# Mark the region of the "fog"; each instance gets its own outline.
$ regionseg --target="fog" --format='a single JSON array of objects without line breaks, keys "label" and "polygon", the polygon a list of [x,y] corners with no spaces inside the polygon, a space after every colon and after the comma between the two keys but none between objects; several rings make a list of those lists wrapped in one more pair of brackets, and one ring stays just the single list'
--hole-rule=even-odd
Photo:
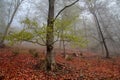
[{"label": "fog", "polygon": [[120,80],[120,0],[0,0],[0,80]]},{"label": "fog", "polygon": [[[86,0],[80,0],[80,1],[71,7],[70,7],[64,11],[59,15],[58,19],[62,19],[62,17],[66,17],[66,19],[73,19],[71,18],[77,16],[77,20],[75,22],[73,21],[72,25],[70,25],[70,27],[72,26],[76,31],[75,31],[77,35],[83,36],[86,41],[87,39],[86,47],[82,48],[81,46],[79,49],[86,49],[90,51],[94,51],[99,53],[103,53],[105,52],[104,45],[102,41],[101,34],[97,26],[99,26],[100,26],[106,43],[109,51],[110,51],[111,54],[119,54],[120,40],[120,31],[119,33],[120,27],[120,9],[119,0],[92,0],[89,2]],[[25,26],[26,25],[21,23],[25,18],[29,18],[30,20],[34,20],[38,23],[39,27],[41,27],[47,24],[48,6],[48,1],[46,0],[35,0],[37,1],[29,0],[23,0],[14,16],[9,29],[8,32],[13,32],[22,30]],[[11,0],[0,0],[0,30],[1,34],[4,34],[6,27],[6,26],[11,18],[16,6],[17,1],[15,2]],[[55,15],[66,5],[67,5],[73,2],[72,0],[57,0],[55,4]],[[98,22],[96,22],[95,16],[96,14]],[[66,44],[70,42],[65,42]],[[59,42],[56,44],[59,45]],[[69,46],[71,45],[67,45],[65,46]],[[80,31],[77,31],[78,29]],[[99,25],[98,24],[99,22]]]}]

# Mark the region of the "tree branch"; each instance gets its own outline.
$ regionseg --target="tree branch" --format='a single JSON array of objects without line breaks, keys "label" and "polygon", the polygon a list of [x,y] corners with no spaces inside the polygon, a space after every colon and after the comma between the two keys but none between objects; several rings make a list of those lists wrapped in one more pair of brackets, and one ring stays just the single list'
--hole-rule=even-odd
[{"label": "tree branch", "polygon": [[37,41],[27,40],[22,40],[24,41],[32,43],[35,43],[42,46],[46,46],[47,45],[41,44],[36,40]]},{"label": "tree branch", "polygon": [[56,30],[57,34],[58,32],[57,39],[51,43],[52,45],[58,41],[59,41],[60,33],[60,31],[57,32]]},{"label": "tree branch", "polygon": [[55,16],[54,21],[55,21],[60,14],[67,8],[70,7],[79,1],[80,0],[76,0],[76,1],[66,6],[58,12],[59,13]]},{"label": "tree branch", "polygon": [[[45,40],[43,38],[40,34],[36,35],[39,36],[43,42],[45,44],[46,44]],[[39,32],[35,29],[37,28],[34,28],[35,32],[37,33]]]}]

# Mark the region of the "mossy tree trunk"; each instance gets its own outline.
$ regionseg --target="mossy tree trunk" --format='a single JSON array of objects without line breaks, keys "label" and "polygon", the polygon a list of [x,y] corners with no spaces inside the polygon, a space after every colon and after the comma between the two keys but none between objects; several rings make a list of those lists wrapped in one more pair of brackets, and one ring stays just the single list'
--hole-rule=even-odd
[{"label": "mossy tree trunk", "polygon": [[49,0],[49,8],[48,15],[47,28],[46,42],[47,47],[46,50],[47,48],[46,61],[46,69],[47,71],[52,70],[52,71],[56,69],[56,65],[55,61],[54,57],[55,59],[55,53],[53,52],[53,48],[54,34],[53,36],[54,28],[54,8],[55,0]]}]

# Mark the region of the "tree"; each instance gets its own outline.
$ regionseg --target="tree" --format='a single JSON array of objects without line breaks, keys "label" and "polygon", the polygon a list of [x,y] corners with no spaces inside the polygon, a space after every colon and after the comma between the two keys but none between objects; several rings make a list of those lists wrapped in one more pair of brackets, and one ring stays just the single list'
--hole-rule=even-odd
[{"label": "tree", "polygon": [[[63,13],[61,15],[61,24],[59,25],[61,25],[60,29],[61,27],[60,34],[60,46],[61,48],[61,43],[62,43],[64,58],[66,54],[65,47],[66,47],[65,43],[69,41],[66,40],[66,37],[69,38],[71,37],[67,35],[69,35],[68,31],[69,32],[71,32],[72,29],[75,33],[77,33],[73,30],[75,30],[77,26],[76,25],[79,20],[79,12],[80,12],[76,6],[78,6],[78,4],[74,5],[70,7],[63,11]],[[72,2],[70,1],[63,1],[63,5],[66,6],[68,2]],[[73,34],[70,36],[74,36],[77,34]],[[64,36],[65,34],[66,36],[67,37]]]},{"label": "tree", "polygon": [[55,0],[49,0],[49,6],[48,15],[47,28],[46,44],[47,48],[46,62],[46,68],[48,71],[51,70],[55,70],[56,69],[56,65],[54,57],[55,59],[55,56],[53,50],[53,44],[52,44],[54,40],[54,34],[53,36],[54,28],[54,23],[57,18],[61,13],[62,12],[67,8],[73,5],[80,0],[77,0],[71,4],[66,6],[58,12],[58,13],[55,17],[54,19],[54,10],[55,6],[54,8],[55,2]]},{"label": "tree", "polygon": [[[56,70],[55,54],[53,50],[53,46],[56,41],[54,41],[54,31],[55,27],[54,26],[55,22],[60,14],[67,8],[70,7],[79,1],[80,0],[77,0],[70,4],[66,6],[58,12],[56,16],[54,15],[55,9],[54,11],[55,7],[55,0],[51,0],[47,1],[49,2],[48,17],[47,22],[47,26],[45,27],[43,27],[39,29],[37,21],[36,23],[35,20],[31,21],[31,20],[27,18],[21,23],[23,23],[27,24],[28,28],[22,30],[22,31],[12,34],[9,34],[11,35],[7,37],[8,40],[13,41],[26,41],[39,44],[40,45],[46,46],[46,51],[47,51],[46,55],[45,64],[45,69],[48,71],[52,70],[52,71]],[[44,33],[46,33],[46,41],[43,40],[43,36],[42,38],[41,35],[42,34]],[[40,37],[45,44],[41,44],[41,42],[39,42]],[[28,32],[32,30],[27,30],[31,28],[34,33],[35,31],[35,34],[34,34],[30,32]],[[42,30],[43,29],[44,29],[43,32],[41,32]],[[45,32],[44,31],[45,29]]]},{"label": "tree", "polygon": [[53,49],[53,44],[52,44],[54,40],[54,34],[53,36],[54,26],[54,10],[55,6],[54,8],[55,2],[55,0],[49,0],[49,5],[48,16],[47,25],[47,29],[46,42],[47,49],[46,60],[46,70],[55,70],[55,66],[56,66],[55,61],[54,57],[55,59]]},{"label": "tree", "polygon": [[45,40],[44,40],[46,33],[45,29],[47,28],[45,27],[38,27],[38,22],[37,24],[36,20],[30,20],[29,18],[25,18],[25,20],[21,21],[21,24],[24,24],[24,28],[23,29],[19,31],[15,31],[10,33],[6,36],[6,40],[8,40],[10,45],[13,45],[19,42],[22,43],[24,41],[30,42],[34,44],[43,45],[41,46],[46,46]]},{"label": "tree", "polygon": [[[80,19],[77,19],[80,17],[74,16],[74,17],[73,16],[71,20],[69,17],[67,19],[66,17],[61,19],[57,19],[55,23],[55,29],[56,33],[55,34],[57,35],[54,35],[58,38],[59,42],[62,42],[63,50],[63,55],[65,58],[66,54],[66,46],[72,46],[72,48],[75,47],[73,48],[80,47],[78,48],[85,47],[86,43],[86,41],[82,35],[81,33],[82,31],[81,32],[78,26],[75,26],[76,22]],[[74,29],[74,27],[77,27],[77,30]]]},{"label": "tree", "polygon": [[105,38],[102,31],[99,20],[97,16],[96,5],[97,0],[89,0],[91,1],[86,1],[89,11],[91,12],[94,17],[94,19],[96,23],[97,27],[99,31],[98,33],[100,33],[100,36],[103,44],[106,51],[106,58],[107,58],[111,57],[109,55],[109,51],[106,43]]},{"label": "tree", "polygon": [[[2,37],[4,33],[6,26],[5,28],[6,24],[6,20],[5,22],[6,16],[5,17],[6,13],[5,9],[6,5],[4,0],[0,0],[0,43],[2,41]],[[2,46],[1,44],[0,46]]]},{"label": "tree", "polygon": [[[8,10],[8,21],[6,25],[6,28],[3,34],[2,38],[0,42],[0,45],[4,44],[4,41],[10,27],[12,23],[16,13],[17,13],[18,10],[20,6],[24,0],[16,0],[12,1],[9,2],[8,0],[9,7]],[[9,3],[10,3],[10,4],[9,5]]]}]

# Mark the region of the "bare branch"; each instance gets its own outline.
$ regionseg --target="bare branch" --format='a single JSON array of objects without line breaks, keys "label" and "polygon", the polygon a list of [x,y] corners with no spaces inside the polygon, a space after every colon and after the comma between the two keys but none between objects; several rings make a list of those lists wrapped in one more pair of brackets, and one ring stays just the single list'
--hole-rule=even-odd
[{"label": "bare branch", "polygon": [[60,14],[67,8],[70,7],[79,1],[80,0],[76,0],[76,1],[66,6],[58,12],[59,13],[55,16],[54,21],[55,21]]}]

